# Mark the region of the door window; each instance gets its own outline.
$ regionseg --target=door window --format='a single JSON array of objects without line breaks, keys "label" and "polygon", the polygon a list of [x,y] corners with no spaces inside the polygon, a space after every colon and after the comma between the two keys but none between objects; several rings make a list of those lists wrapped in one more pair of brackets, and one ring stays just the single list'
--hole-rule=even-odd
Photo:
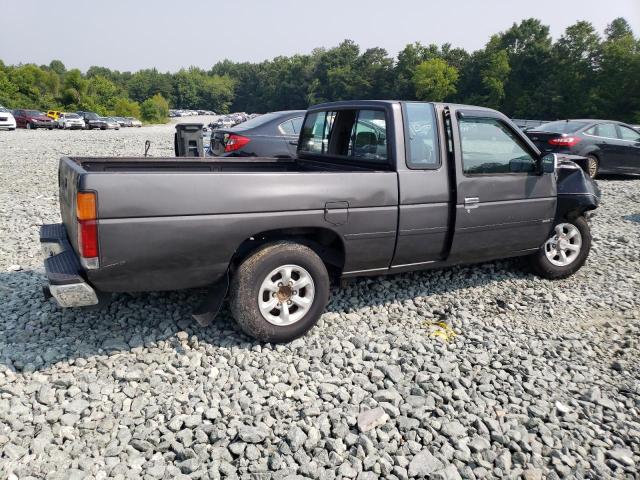
[{"label": "door window", "polygon": [[596,131],[598,136],[613,139],[617,139],[617,134],[615,125],[610,123],[598,124]]},{"label": "door window", "polygon": [[297,136],[300,132],[302,127],[304,117],[300,116],[302,117],[297,117],[291,120],[293,127],[294,132]]},{"label": "door window", "polygon": [[488,118],[459,118],[459,125],[462,151],[463,169],[464,173],[472,175],[479,174],[535,173],[537,165],[536,159],[525,149],[521,142],[507,126],[498,119]]},{"label": "door window", "polygon": [[620,133],[620,138],[627,141],[638,142],[640,141],[640,133],[628,127],[622,126],[623,125],[618,125]]}]

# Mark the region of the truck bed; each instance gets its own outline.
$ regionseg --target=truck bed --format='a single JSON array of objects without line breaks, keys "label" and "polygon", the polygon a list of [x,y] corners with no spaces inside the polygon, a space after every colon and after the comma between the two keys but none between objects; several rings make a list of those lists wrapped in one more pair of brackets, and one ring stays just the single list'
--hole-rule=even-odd
[{"label": "truck bed", "polygon": [[96,191],[100,258],[100,268],[86,272],[92,283],[103,291],[145,291],[195,287],[210,284],[223,274],[238,246],[249,239],[267,232],[294,228],[321,229],[342,240],[348,260],[344,271],[387,267],[395,247],[398,201],[397,172],[330,163],[270,158],[146,158],[66,157],[61,159],[59,172],[61,213],[69,239],[77,253],[78,249],[75,203],[77,191]]}]

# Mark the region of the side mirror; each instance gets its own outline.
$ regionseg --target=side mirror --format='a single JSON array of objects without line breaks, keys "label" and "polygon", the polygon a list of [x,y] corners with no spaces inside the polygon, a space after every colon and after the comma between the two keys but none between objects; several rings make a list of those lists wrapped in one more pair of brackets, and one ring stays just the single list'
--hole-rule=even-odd
[{"label": "side mirror", "polygon": [[554,173],[556,169],[557,163],[557,155],[553,153],[550,153],[542,157],[541,162],[541,169],[542,173]]}]

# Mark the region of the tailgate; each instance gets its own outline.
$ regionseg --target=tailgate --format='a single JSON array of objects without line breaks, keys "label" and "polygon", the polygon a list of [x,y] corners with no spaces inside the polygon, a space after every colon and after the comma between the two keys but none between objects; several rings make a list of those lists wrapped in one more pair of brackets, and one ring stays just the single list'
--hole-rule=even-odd
[{"label": "tailgate", "polygon": [[75,207],[79,180],[84,171],[77,163],[67,157],[60,158],[58,174],[59,188],[59,198],[62,221],[65,227],[70,242],[75,252],[78,253],[77,222]]}]

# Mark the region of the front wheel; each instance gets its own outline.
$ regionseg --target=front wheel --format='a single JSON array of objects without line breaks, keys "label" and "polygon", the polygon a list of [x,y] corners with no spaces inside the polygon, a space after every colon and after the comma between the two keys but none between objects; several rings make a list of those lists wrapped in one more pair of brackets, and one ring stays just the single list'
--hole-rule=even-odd
[{"label": "front wheel", "polygon": [[303,335],[315,325],[322,313],[328,300],[329,290],[329,276],[324,263],[312,249],[296,243],[282,241],[266,245],[244,260],[236,272],[232,281],[230,292],[230,305],[233,316],[240,327],[245,333],[261,341],[280,343],[290,341]]},{"label": "front wheel", "polygon": [[585,263],[589,253],[592,239],[589,226],[585,218],[581,216],[571,220],[564,219],[556,224],[549,237],[539,251],[530,257],[530,264],[535,273],[544,278],[551,279],[560,279],[568,277],[580,269]]},{"label": "front wheel", "polygon": [[34,128],[31,123],[27,123],[26,126],[27,129],[32,129]]}]

